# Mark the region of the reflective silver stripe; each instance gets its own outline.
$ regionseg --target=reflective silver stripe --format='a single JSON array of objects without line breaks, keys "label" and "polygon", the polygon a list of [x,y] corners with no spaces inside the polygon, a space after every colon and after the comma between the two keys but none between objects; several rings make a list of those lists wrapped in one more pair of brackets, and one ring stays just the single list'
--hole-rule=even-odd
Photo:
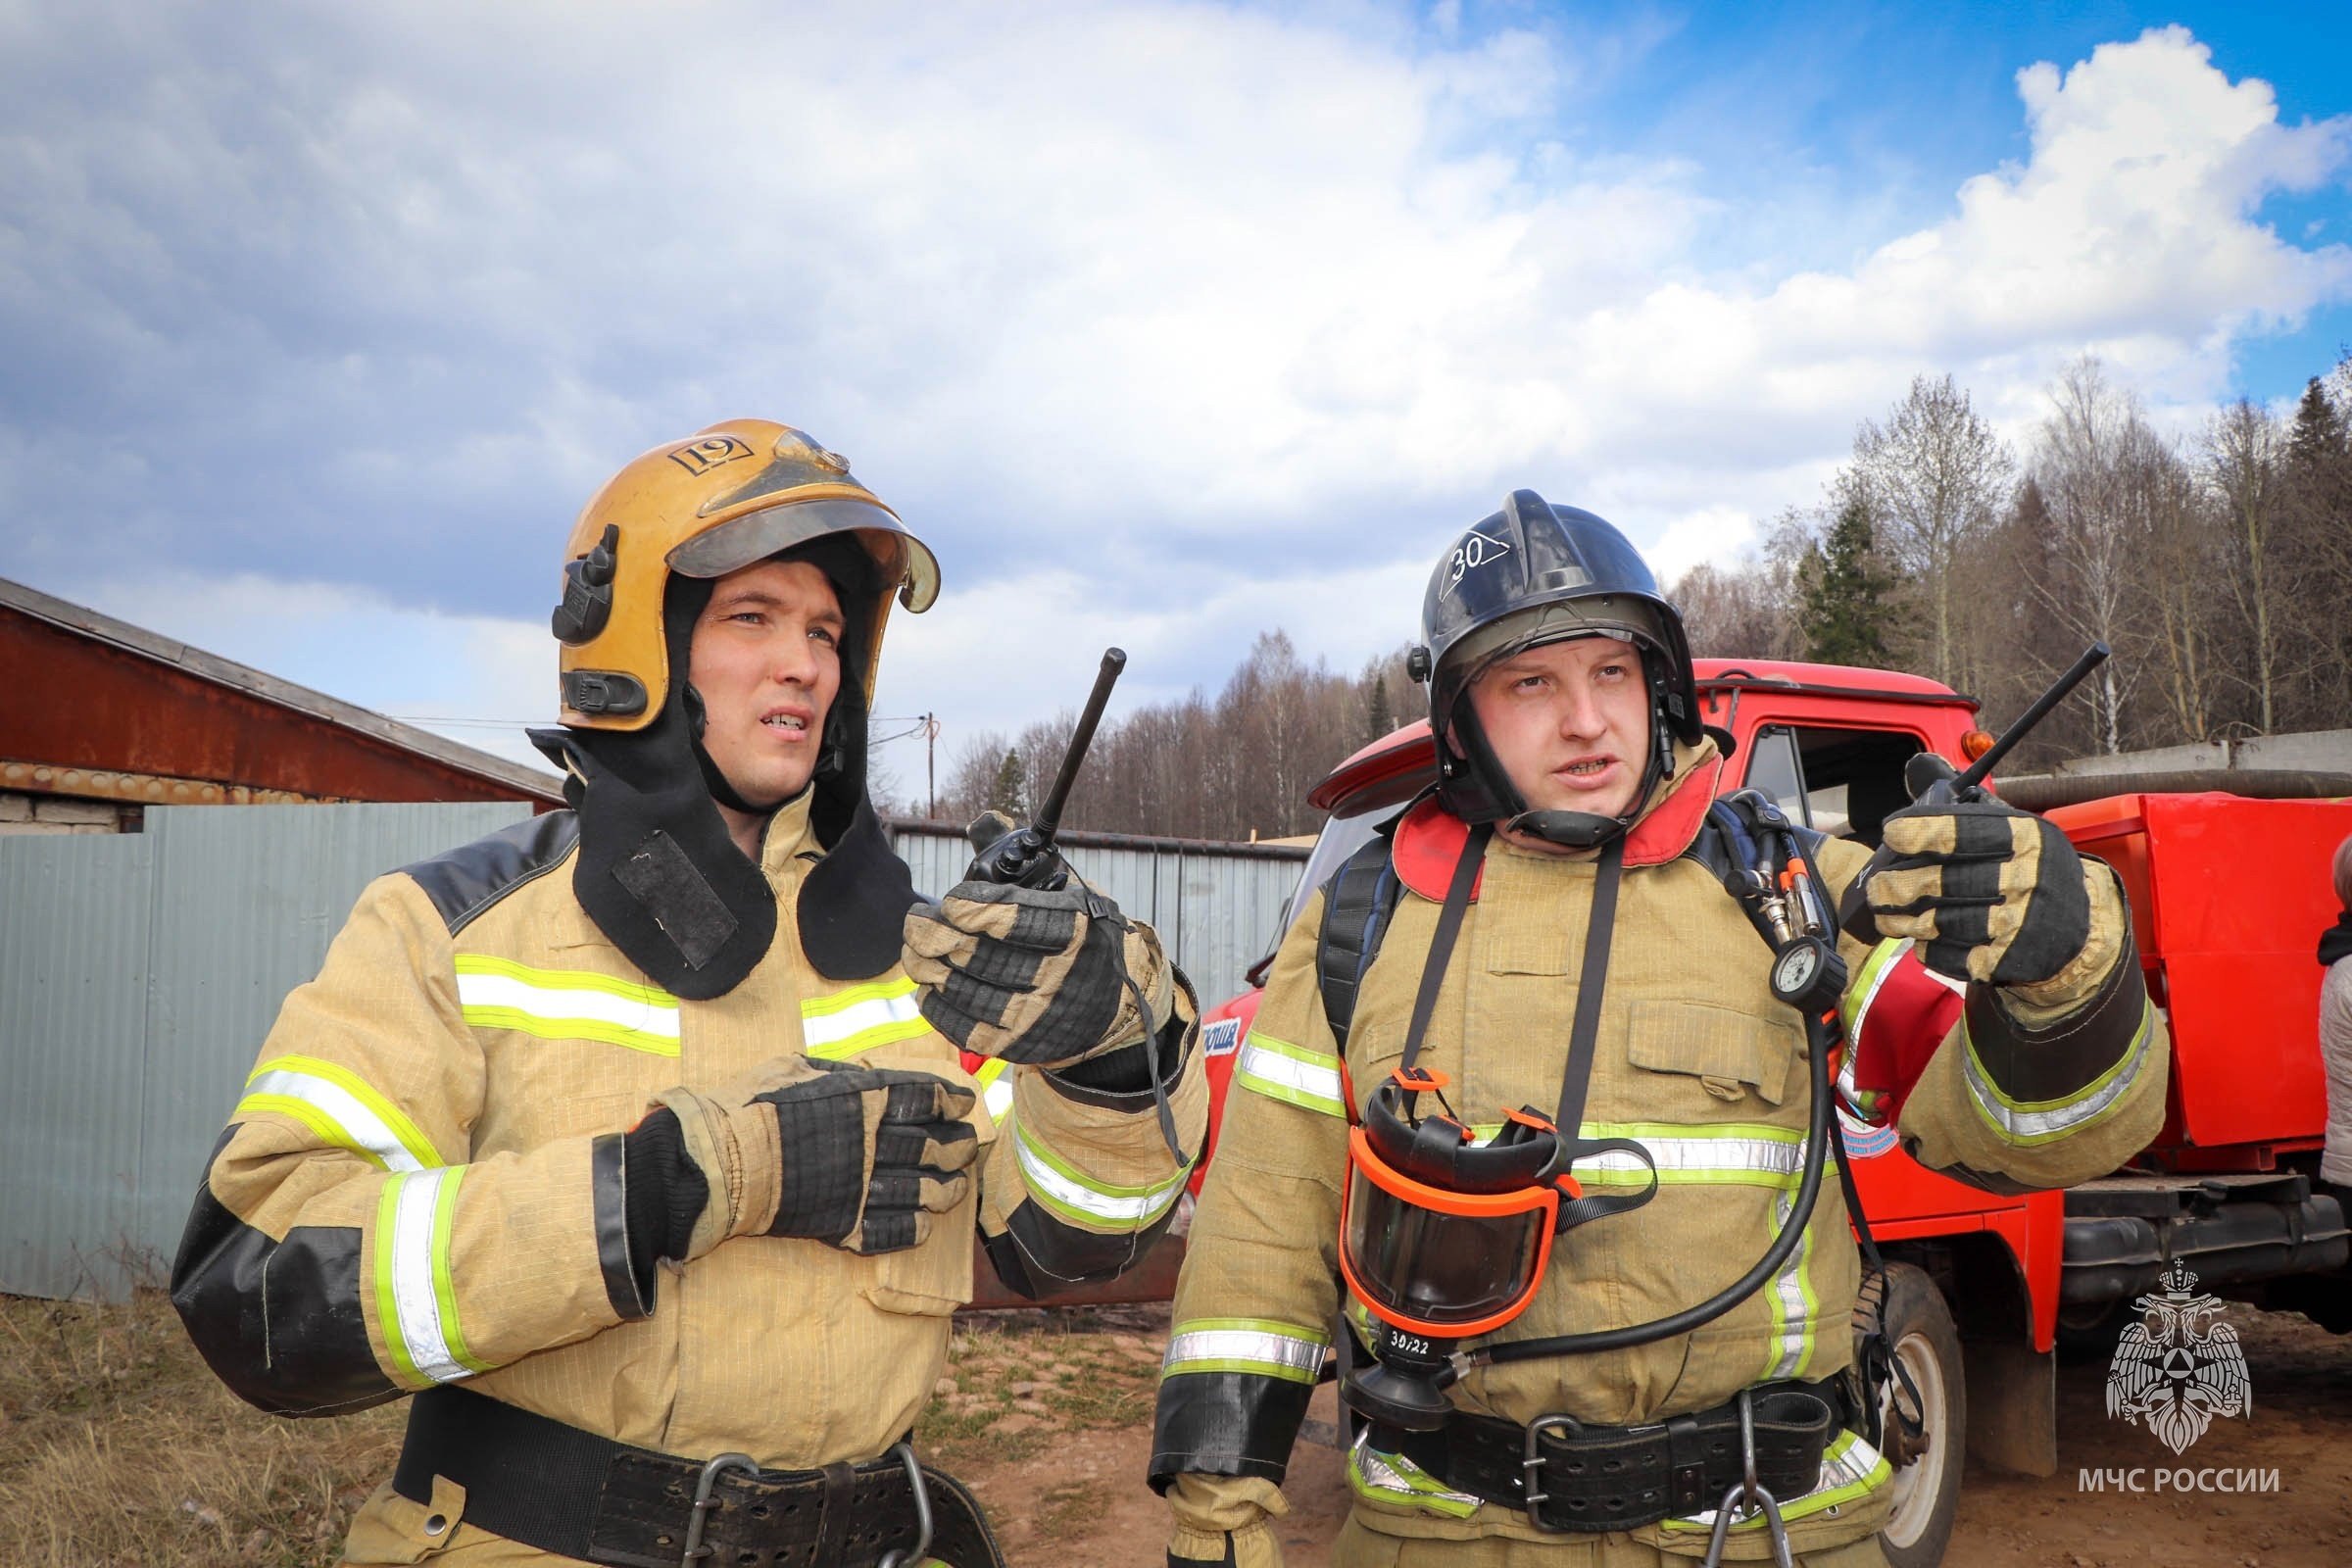
[{"label": "reflective silver stripe", "polygon": [[805,1051],[810,1057],[841,1060],[877,1046],[928,1034],[929,1026],[921,1017],[914,981],[903,978],[858,987],[802,1003]]},{"label": "reflective silver stripe", "polygon": [[470,1371],[450,1342],[442,1311],[447,1266],[435,1243],[442,1185],[461,1173],[447,1168],[393,1178],[401,1186],[394,1199],[393,1231],[389,1250],[392,1272],[390,1291],[397,1323],[385,1325],[387,1333],[397,1332],[416,1372],[435,1382],[448,1382],[468,1376]]},{"label": "reflective silver stripe", "polygon": [[1002,1058],[991,1058],[982,1065],[974,1075],[974,1082],[980,1089],[982,1102],[991,1119],[1002,1125],[1007,1120],[1013,1108],[1015,1092],[1008,1062]]},{"label": "reflective silver stripe", "polygon": [[1292,1326],[1246,1319],[1193,1320],[1176,1326],[1163,1358],[1163,1375],[1217,1371],[1249,1371],[1292,1381],[1311,1383],[1319,1376],[1328,1342],[1320,1337],[1306,1337]]},{"label": "reflective silver stripe", "polygon": [[[1814,1332],[1815,1304],[1807,1272],[1814,1250],[1814,1231],[1810,1220],[1793,1254],[1770,1285],[1773,1325],[1772,1350],[1765,1377],[1768,1381],[1799,1377],[1810,1355]],[[1793,1209],[1793,1194],[1784,1193],[1774,1198],[1774,1234],[1787,1223]]]},{"label": "reflective silver stripe", "polygon": [[1157,1182],[1129,1186],[1096,1182],[1031,1140],[1027,1127],[1016,1125],[1016,1150],[1023,1177],[1033,1194],[1065,1216],[1134,1231],[1149,1224],[1175,1202],[1190,1175],[1190,1163]]},{"label": "reflective silver stripe", "polygon": [[[1693,1183],[1751,1183],[1770,1186],[1791,1186],[1801,1177],[1804,1142],[1799,1134],[1759,1126],[1730,1126],[1715,1130],[1648,1124],[1584,1123],[1581,1132],[1586,1139],[1614,1138],[1635,1141],[1650,1153],[1662,1185],[1679,1180]],[[1577,1159],[1573,1173],[1581,1180],[1606,1185],[1639,1185],[1647,1181],[1647,1171],[1639,1158],[1624,1152],[1604,1152]]]},{"label": "reflective silver stripe", "polygon": [[1346,1114],[1339,1058],[1253,1034],[1244,1042],[1236,1067],[1236,1081],[1256,1093],[1306,1108],[1338,1116]]},{"label": "reflective silver stripe", "polygon": [[388,1101],[340,1065],[314,1058],[287,1056],[267,1061],[248,1081],[236,1112],[274,1110],[295,1117],[332,1143],[354,1151],[391,1171],[416,1171],[443,1163],[419,1130]]},{"label": "reflective silver stripe", "polygon": [[1986,1075],[1970,1040],[1963,1039],[1967,1047],[1962,1063],[1964,1081],[1979,1116],[2009,1144],[2031,1146],[2054,1141],[2098,1121],[2116,1107],[2137,1078],[2147,1056],[2153,1012],[2152,1004],[2145,1003],[2134,1037],[2117,1064],[2076,1096],[2056,1101],[2026,1102],[2010,1100]]}]

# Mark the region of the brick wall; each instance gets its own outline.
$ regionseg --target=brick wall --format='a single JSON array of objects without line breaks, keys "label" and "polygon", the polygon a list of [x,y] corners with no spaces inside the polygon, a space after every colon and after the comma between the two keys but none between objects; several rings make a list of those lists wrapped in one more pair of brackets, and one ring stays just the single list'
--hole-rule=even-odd
[{"label": "brick wall", "polygon": [[143,814],[141,806],[111,801],[0,791],[0,834],[44,833],[116,833],[140,831]]}]

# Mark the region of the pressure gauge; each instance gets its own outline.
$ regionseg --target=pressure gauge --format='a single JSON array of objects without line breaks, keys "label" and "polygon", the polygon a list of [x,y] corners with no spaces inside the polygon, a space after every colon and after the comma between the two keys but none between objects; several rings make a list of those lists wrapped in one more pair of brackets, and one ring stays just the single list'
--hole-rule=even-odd
[{"label": "pressure gauge", "polygon": [[1803,936],[1793,939],[1777,953],[1770,975],[1771,988],[1778,999],[1807,1014],[1823,1014],[1837,1007],[1846,981],[1845,965],[1829,943],[1819,937]]}]

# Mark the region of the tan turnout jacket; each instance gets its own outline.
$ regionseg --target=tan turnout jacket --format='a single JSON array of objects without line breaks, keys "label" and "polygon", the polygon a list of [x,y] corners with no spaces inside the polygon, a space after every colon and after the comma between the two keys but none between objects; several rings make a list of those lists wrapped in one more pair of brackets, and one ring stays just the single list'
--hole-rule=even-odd
[{"label": "tan turnout jacket", "polygon": [[[971,1297],[975,1224],[1004,1242],[1009,1226],[1033,1274],[1051,1272],[1029,1242],[1055,1234],[1113,1268],[1160,1235],[1184,1185],[1152,1115],[1073,1099],[1036,1069],[990,1070],[971,1117],[985,1146],[972,1194],[915,1250],[868,1258],[807,1240],[741,1237],[685,1266],[662,1265],[649,1298],[631,1278],[622,1232],[623,1134],[669,1085],[716,1088],[782,1053],[922,1070],[971,1086],[955,1048],[924,1024],[903,972],[850,985],[820,979],[803,957],[794,920],[799,880],[815,858],[804,795],[770,821],[762,860],[778,904],[774,946],[739,988],[712,1002],[682,1002],[654,988],[589,919],[572,894],[569,813],[555,813],[368,886],[317,979],[289,996],[207,1173],[174,1278],[174,1297],[206,1356],[240,1395],[284,1414],[327,1414],[449,1381],[628,1444],[698,1458],[737,1449],[776,1469],[871,1459],[910,1430],[944,1365],[951,1311]],[[462,1525],[463,1497],[445,1482],[429,1509],[380,1489],[354,1525],[351,1561],[527,1561],[533,1555]],[[1172,1093],[1184,1148],[1199,1150],[1206,1104],[1197,1054]]]},{"label": "tan turnout jacket", "polygon": [[[1810,1097],[1800,1020],[1768,990],[1769,951],[1712,873],[1681,853],[1698,827],[1686,796],[1687,830],[1637,835],[1622,880],[1584,1135],[1639,1139],[1656,1161],[1660,1188],[1645,1207],[1584,1225],[1559,1240],[1532,1306],[1495,1338],[1531,1339],[1651,1320],[1707,1298],[1741,1275],[1770,1246],[1797,1184]],[[1276,1491],[1291,1436],[1269,1412],[1328,1345],[1345,1297],[1336,1261],[1348,1118],[1398,1061],[1440,906],[1407,888],[1357,997],[1343,1065],[1317,980],[1318,895],[1281,947],[1243,1051],[1176,1298],[1154,1466],[1184,1532],[1248,1531],[1284,1506]],[[1827,1173],[1801,1248],[1768,1286],[1697,1332],[1630,1349],[1481,1368],[1452,1389],[1457,1406],[1523,1424],[1558,1411],[1588,1423],[1630,1425],[1719,1405],[1751,1384],[1827,1377],[1848,1366],[1860,1261],[1835,1173]],[[1419,1058],[1451,1079],[1446,1094],[1465,1122],[1494,1123],[1523,1104],[1553,1113],[1574,1012],[1596,861],[1525,851],[1497,838],[1490,847]],[[2164,1103],[2166,1043],[2143,1000],[2129,1085],[2063,1137],[2026,1143],[2001,1135],[1965,1084],[1966,1026],[1953,1027],[1904,1107],[1899,1131],[1920,1160],[2043,1188],[2109,1171],[2155,1133]],[[1358,1524],[1383,1537],[1548,1541],[1517,1511],[1452,1494],[1405,1459],[1359,1446],[1347,1464]],[[1871,1535],[1885,1516],[1886,1465],[1857,1435],[1835,1442],[1816,1492],[1784,1502],[1799,1554]],[[2094,924],[2107,934],[2083,967],[2112,968],[2122,908],[2110,873],[2094,865]],[[1651,815],[1688,789],[1712,792],[1714,746],[1687,749]],[[1868,857],[1861,845],[1832,839],[1820,848],[1821,872],[1838,895]],[[1635,1537],[1668,1552],[1703,1550],[1706,1522],[1669,1520]],[[1626,1155],[1579,1163],[1588,1191],[1647,1182]],[[1189,1399],[1221,1409],[1241,1447],[1170,1413]],[[1847,938],[1841,953],[1858,978],[1871,952]]]}]

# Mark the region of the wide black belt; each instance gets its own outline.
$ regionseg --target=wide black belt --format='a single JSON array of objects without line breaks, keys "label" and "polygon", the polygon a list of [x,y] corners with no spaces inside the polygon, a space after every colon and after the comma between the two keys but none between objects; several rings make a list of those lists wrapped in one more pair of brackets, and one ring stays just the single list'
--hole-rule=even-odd
[{"label": "wide black belt", "polygon": [[[1563,1415],[1545,1416],[1530,1426],[1456,1410],[1441,1431],[1413,1434],[1375,1429],[1373,1444],[1401,1453],[1451,1490],[1526,1512],[1538,1528],[1565,1532],[1624,1531],[1719,1506],[1728,1491],[1745,1479],[1739,1405],[1737,1401],[1652,1424],[1614,1428],[1581,1423]],[[1790,1498],[1816,1489],[1824,1450],[1844,1417],[1844,1396],[1837,1384],[1781,1383],[1751,1390],[1758,1481],[1778,1498]],[[1530,1478],[1535,1478],[1536,1505],[1529,1508]]]},{"label": "wide black belt", "polygon": [[627,1446],[453,1385],[416,1395],[392,1486],[403,1497],[429,1504],[436,1474],[465,1488],[464,1522],[536,1549],[620,1568],[869,1568],[894,1551],[912,1551],[921,1533],[920,1510],[928,1508],[932,1532],[925,1552],[958,1568],[1003,1568],[1003,1557],[975,1497],[951,1476],[916,1464],[908,1447],[870,1461],[801,1471],[760,1470],[739,1454],[703,1461]]}]

